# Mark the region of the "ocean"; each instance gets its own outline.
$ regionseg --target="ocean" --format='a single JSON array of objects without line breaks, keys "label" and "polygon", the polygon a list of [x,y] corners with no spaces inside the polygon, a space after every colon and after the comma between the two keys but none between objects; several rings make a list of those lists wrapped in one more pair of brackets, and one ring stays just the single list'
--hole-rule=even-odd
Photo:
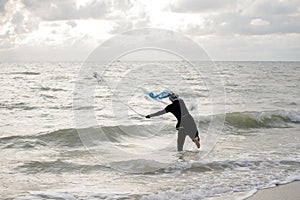
[{"label": "ocean", "polygon": [[[95,88],[89,104],[79,104],[80,90],[83,79],[78,80],[83,64],[74,62],[1,63],[0,130],[0,198],[21,200],[34,199],[179,199],[212,199],[233,194],[235,199],[245,199],[259,189],[300,180],[300,62],[215,62],[218,72],[216,76],[221,80],[216,83],[204,73],[198,75],[183,61],[148,62],[144,61],[118,61],[111,64],[105,72],[100,72],[103,79],[98,84],[92,73],[86,81]],[[148,119],[140,117],[162,109],[167,105],[149,98],[143,92],[142,88],[158,93],[166,89],[170,89],[178,93],[185,101],[197,124],[201,139],[202,146],[200,152],[187,137],[183,152],[177,152],[176,147],[177,133],[175,129],[176,119],[170,114]],[[203,62],[196,62],[196,66],[206,66]],[[84,118],[91,115],[94,119]],[[170,103],[165,98],[164,103]]]}]

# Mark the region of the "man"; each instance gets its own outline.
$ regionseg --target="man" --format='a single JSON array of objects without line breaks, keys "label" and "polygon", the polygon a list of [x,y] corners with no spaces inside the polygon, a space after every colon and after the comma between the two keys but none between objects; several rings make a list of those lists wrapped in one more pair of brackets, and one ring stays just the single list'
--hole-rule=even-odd
[{"label": "man", "polygon": [[178,95],[172,92],[170,92],[168,96],[170,101],[173,103],[169,105],[164,109],[155,113],[146,116],[146,118],[149,118],[161,115],[170,112],[177,118],[176,130],[178,130],[177,147],[178,151],[182,151],[185,139],[187,135],[191,138],[194,143],[196,144],[197,148],[200,148],[200,139],[198,133],[197,127],[193,118],[188,111],[184,102]]}]

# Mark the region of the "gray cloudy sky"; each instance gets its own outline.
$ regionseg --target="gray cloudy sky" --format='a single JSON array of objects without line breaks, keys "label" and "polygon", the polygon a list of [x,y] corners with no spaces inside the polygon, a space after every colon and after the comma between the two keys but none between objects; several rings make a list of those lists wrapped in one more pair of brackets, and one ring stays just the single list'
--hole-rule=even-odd
[{"label": "gray cloudy sky", "polygon": [[72,60],[81,61],[85,59],[93,49],[106,40],[122,32],[139,28],[161,28],[179,32],[191,38],[203,47],[214,60],[300,60],[300,0],[152,0],[25,0],[0,0],[0,61],[68,61]]}]

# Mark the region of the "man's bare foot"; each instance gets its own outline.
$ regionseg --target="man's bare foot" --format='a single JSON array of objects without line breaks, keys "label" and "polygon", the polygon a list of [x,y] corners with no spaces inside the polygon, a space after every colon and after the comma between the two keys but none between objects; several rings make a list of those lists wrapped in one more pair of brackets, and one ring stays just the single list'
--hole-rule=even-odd
[{"label": "man's bare foot", "polygon": [[200,146],[199,138],[197,137],[194,138],[194,142],[199,150]]}]

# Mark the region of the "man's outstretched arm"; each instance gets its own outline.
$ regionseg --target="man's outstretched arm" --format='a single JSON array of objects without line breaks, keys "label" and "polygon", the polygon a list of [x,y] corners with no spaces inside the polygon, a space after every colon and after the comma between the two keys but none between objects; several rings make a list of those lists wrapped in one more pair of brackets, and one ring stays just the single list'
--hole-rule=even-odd
[{"label": "man's outstretched arm", "polygon": [[162,110],[157,112],[146,116],[146,118],[149,118],[162,115],[166,113],[166,110],[164,109]]}]

